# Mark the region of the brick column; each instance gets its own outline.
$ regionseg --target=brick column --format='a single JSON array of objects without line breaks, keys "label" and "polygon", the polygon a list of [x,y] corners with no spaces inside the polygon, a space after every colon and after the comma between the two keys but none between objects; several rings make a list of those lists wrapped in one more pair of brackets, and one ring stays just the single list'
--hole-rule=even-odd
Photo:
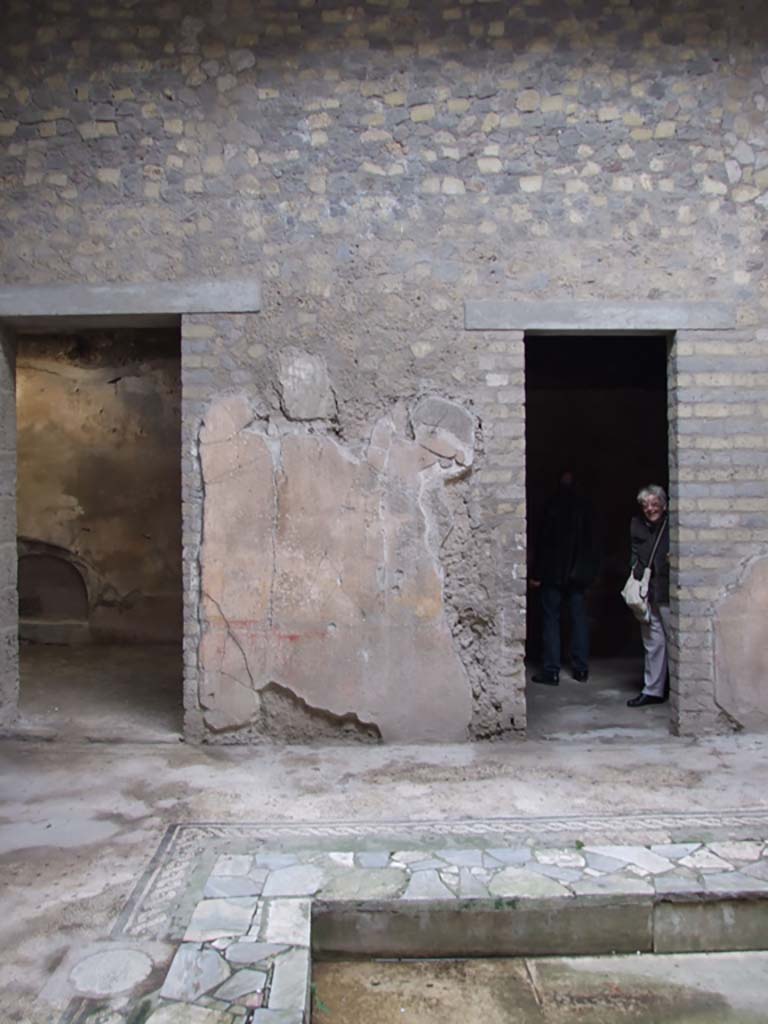
[{"label": "brick column", "polygon": [[477,473],[476,490],[482,520],[488,539],[487,586],[496,607],[496,638],[488,659],[488,688],[498,710],[499,731],[525,734],[526,724],[525,670],[526,594],[525,419],[524,336],[522,330],[478,333],[479,375],[476,401],[483,432],[484,454]]},{"label": "brick column", "polygon": [[203,485],[198,449],[198,433],[210,387],[209,382],[210,373],[205,366],[205,351],[216,334],[209,316],[184,315],[182,319],[181,360],[182,403],[181,430],[183,577],[183,634],[185,733],[188,740],[200,742],[205,733],[199,701],[199,648],[201,636],[200,611],[200,548],[202,539]]},{"label": "brick column", "polygon": [[16,418],[15,395],[15,347],[12,337],[0,327],[0,725],[10,725],[17,717],[19,684],[18,653],[17,541],[16,508]]},{"label": "brick column", "polygon": [[259,367],[249,350],[257,337],[258,316],[251,314],[206,314],[183,314],[181,328],[181,382],[182,386],[181,459],[184,616],[184,683],[185,735],[189,741],[201,742],[206,736],[199,691],[202,670],[199,655],[203,626],[201,619],[201,548],[203,540],[204,485],[199,456],[199,433],[206,409],[213,397],[235,389],[257,391]]},{"label": "brick column", "polygon": [[768,510],[764,499],[766,444],[764,416],[766,361],[758,335],[734,331],[694,330],[677,332],[669,362],[669,403],[672,590],[671,599],[672,634],[670,644],[672,691],[672,730],[681,735],[698,735],[731,730],[735,724],[717,704],[714,647],[714,624],[717,605],[746,559],[763,550],[768,534]]}]

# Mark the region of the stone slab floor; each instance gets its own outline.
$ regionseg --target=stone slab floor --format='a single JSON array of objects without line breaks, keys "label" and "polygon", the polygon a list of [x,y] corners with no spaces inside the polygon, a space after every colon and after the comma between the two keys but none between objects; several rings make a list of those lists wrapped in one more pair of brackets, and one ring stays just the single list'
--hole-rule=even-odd
[{"label": "stone slab floor", "polygon": [[[760,838],[768,820],[768,743],[765,737],[741,735],[694,742],[670,737],[499,744],[405,747],[194,748],[184,744],[79,743],[6,740],[0,744],[0,949],[0,1017],[4,1024],[52,1024],[67,1007],[49,987],[60,965],[109,937],[140,881],[164,855],[163,885],[184,889],[206,849],[232,850],[299,843],[317,846],[325,834],[336,850],[342,835],[347,846],[397,835],[400,843],[438,834],[442,845],[456,834],[465,842],[503,831],[507,842],[656,842],[714,838]],[[164,912],[162,890],[156,889],[158,921]],[[179,824],[170,846],[168,828]]]},{"label": "stone slab floor", "polygon": [[314,967],[315,999],[312,1024],[482,1024],[763,1024],[768,1018],[768,953],[745,953],[566,958],[320,963]]}]

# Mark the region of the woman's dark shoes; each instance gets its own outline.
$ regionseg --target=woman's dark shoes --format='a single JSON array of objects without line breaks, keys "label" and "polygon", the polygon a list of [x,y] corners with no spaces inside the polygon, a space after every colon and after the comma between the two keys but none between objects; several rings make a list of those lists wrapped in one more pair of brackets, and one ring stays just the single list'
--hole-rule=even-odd
[{"label": "woman's dark shoes", "polygon": [[588,670],[574,669],[572,673],[572,677],[575,681],[580,682],[586,682],[588,679]]},{"label": "woman's dark shoes", "polygon": [[640,707],[655,704],[661,704],[665,702],[667,698],[654,696],[644,693],[640,693],[639,695],[627,701],[627,706],[632,707]]},{"label": "woman's dark shoes", "polygon": [[532,676],[533,682],[553,686],[559,685],[559,672],[549,672],[543,671]]}]

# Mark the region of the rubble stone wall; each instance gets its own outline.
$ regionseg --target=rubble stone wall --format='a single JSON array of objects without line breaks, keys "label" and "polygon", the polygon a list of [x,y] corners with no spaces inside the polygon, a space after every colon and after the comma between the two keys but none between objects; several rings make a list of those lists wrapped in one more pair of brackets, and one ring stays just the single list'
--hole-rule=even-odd
[{"label": "rubble stone wall", "polygon": [[[328,452],[357,480],[354,492],[385,533],[400,516],[422,589],[441,598],[429,634],[470,694],[469,706],[451,712],[469,736],[501,736],[524,730],[525,520],[523,334],[462,329],[464,299],[722,300],[737,310],[738,330],[678,336],[672,363],[672,445],[680,667],[686,666],[677,706],[680,732],[738,727],[717,705],[712,635],[714,608],[768,539],[768,509],[764,506],[768,298],[764,260],[768,179],[768,29],[758,0],[731,7],[709,0],[683,0],[675,5],[543,0],[522,4],[404,0],[342,4],[332,0],[97,3],[11,0],[5,22],[0,96],[2,280],[8,284],[259,276],[265,303],[259,316],[184,317],[183,332],[187,717],[190,736],[237,740],[310,719],[334,733],[398,736],[401,725],[381,726],[366,700],[340,700],[344,689],[327,674],[325,694],[297,692],[269,662],[258,682],[260,708],[234,726],[210,696],[211,674],[231,669],[232,646],[209,662],[201,644],[226,639],[226,619],[207,598],[206,531],[217,528],[201,450],[223,402],[246,402],[252,416],[240,432],[262,461],[269,486],[291,490],[283,459],[291,446],[310,464],[313,444]],[[402,450],[418,450],[413,410],[427,397],[462,409],[475,422],[473,464],[459,474],[451,456],[410,474],[399,492],[390,478],[363,481],[380,424],[392,422]],[[322,415],[305,420],[290,400],[299,379],[299,402],[327,379]],[[392,701],[422,680],[391,670]],[[282,526],[279,517],[254,541],[268,548]],[[429,700],[440,702],[439,672],[432,673]],[[277,545],[273,569],[291,549]]]}]

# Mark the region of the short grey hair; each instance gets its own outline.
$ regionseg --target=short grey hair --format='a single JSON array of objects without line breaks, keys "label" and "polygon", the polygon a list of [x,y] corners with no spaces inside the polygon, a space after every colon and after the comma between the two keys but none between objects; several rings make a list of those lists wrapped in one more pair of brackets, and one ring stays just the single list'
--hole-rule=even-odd
[{"label": "short grey hair", "polygon": [[658,498],[665,510],[668,504],[668,500],[666,492],[660,485],[650,484],[641,488],[637,494],[637,502],[641,505],[648,499],[652,497]]}]

